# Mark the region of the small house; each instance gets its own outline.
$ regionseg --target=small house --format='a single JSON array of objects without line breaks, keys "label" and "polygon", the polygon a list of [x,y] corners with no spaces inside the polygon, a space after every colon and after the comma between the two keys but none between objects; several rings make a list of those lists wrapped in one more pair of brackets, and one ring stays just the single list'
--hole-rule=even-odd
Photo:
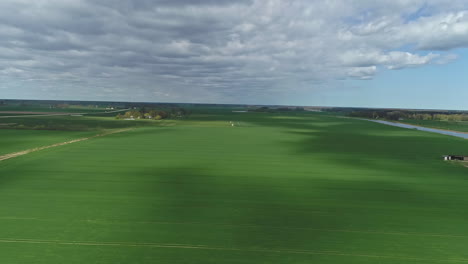
[{"label": "small house", "polygon": [[468,161],[468,156],[458,155],[445,155],[443,156],[444,160],[455,160],[464,161]]}]

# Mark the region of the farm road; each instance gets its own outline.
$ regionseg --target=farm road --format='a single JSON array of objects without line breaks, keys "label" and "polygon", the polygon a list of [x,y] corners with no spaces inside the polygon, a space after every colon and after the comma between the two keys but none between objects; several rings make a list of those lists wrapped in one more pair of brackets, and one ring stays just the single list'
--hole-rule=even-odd
[{"label": "farm road", "polygon": [[131,110],[129,109],[122,109],[118,110],[110,111],[91,113],[81,113],[61,112],[38,112],[18,111],[0,111],[0,113],[9,114],[20,114],[22,115],[1,116],[0,117],[1,118],[8,118],[29,117],[34,117],[55,116],[62,116],[79,115],[83,115],[104,114],[121,112]]},{"label": "farm road", "polygon": [[50,148],[56,147],[73,143],[83,141],[94,138],[122,132],[128,131],[132,129],[133,128],[125,128],[127,129],[123,129],[106,132],[92,136],[88,137],[80,138],[68,141],[40,147],[29,149],[17,152],[7,154],[3,155],[0,156],[0,161],[1,161],[28,154],[29,153],[38,151]]}]

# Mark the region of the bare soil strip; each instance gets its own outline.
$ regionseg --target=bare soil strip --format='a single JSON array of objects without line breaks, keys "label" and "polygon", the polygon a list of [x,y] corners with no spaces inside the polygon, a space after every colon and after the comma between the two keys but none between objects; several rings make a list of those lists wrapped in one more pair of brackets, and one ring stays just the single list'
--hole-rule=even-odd
[{"label": "bare soil strip", "polygon": [[24,150],[19,152],[11,153],[3,155],[0,156],[0,161],[6,160],[9,159],[28,154],[29,153],[38,151],[50,148],[61,146],[86,140],[98,137],[106,136],[106,135],[118,133],[126,131],[131,130],[131,128],[126,128],[128,129],[123,129],[110,131],[88,137],[80,138],[73,140],[68,141],[40,147]]},{"label": "bare soil strip", "polygon": [[9,118],[17,118],[32,117],[36,117],[53,116],[61,116],[78,115],[82,115],[87,113],[56,113],[52,114],[48,113],[50,114],[26,114],[22,115],[4,116],[0,116],[0,118],[4,118],[2,119]]},{"label": "bare soil strip", "polygon": [[0,114],[32,114],[30,115],[38,114],[42,115],[53,114],[73,114],[75,113],[67,112],[44,112],[26,111],[0,111]]},{"label": "bare soil strip", "polygon": [[441,259],[437,260],[433,259],[407,256],[387,255],[366,254],[360,253],[347,253],[335,251],[323,251],[305,250],[281,249],[244,248],[224,247],[201,245],[179,244],[147,243],[123,242],[108,242],[86,241],[47,240],[33,239],[0,238],[0,243],[13,243],[36,244],[66,245],[85,246],[102,246],[125,247],[138,247],[161,248],[191,249],[204,250],[231,251],[259,252],[264,253],[276,253],[299,254],[319,255],[338,256],[360,257],[371,258],[380,258],[402,260],[408,261],[409,260],[433,262],[435,261],[440,262],[467,263],[468,259]]},{"label": "bare soil strip", "polygon": [[0,113],[7,114],[22,114],[20,115],[4,116],[0,116],[0,118],[13,118],[34,117],[55,116],[64,116],[83,115],[104,114],[112,113],[121,112],[129,110],[130,109],[123,109],[121,110],[107,111],[101,112],[81,113],[61,112],[39,112],[19,111],[0,111]]}]

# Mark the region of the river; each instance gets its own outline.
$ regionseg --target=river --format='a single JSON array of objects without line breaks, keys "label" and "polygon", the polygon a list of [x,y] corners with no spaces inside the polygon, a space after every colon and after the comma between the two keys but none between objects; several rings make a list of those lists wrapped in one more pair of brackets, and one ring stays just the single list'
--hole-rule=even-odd
[{"label": "river", "polygon": [[467,139],[468,139],[468,133],[444,130],[440,129],[430,128],[412,125],[408,124],[398,123],[380,120],[364,119],[363,120],[389,125],[404,128],[410,129],[414,129],[422,131],[437,133],[445,135],[453,136],[462,138]]}]

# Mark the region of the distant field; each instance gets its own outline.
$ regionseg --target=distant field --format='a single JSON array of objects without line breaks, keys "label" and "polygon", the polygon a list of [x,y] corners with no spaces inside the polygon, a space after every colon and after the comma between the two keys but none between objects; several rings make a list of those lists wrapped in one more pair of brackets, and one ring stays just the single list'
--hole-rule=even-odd
[{"label": "distant field", "polygon": [[[158,126],[165,123],[173,122],[169,120],[158,121],[146,120],[134,120],[130,121],[124,120],[117,120],[112,117],[107,117],[99,115],[86,115],[82,116],[55,116],[19,117],[0,119],[0,124],[7,124],[5,125],[0,125],[0,129],[6,126],[11,127],[18,127],[18,126],[35,129],[40,129],[49,128],[49,130],[83,131],[109,129],[113,129],[129,127],[148,126]],[[115,117],[115,114],[111,115]]]},{"label": "distant field", "polygon": [[[440,156],[447,153],[465,153],[468,148],[468,142],[457,138],[388,126],[360,120],[337,118],[315,113],[235,113],[225,110],[212,111],[200,109],[187,120],[146,123],[100,118],[78,117],[75,121],[91,126],[113,128],[134,125],[134,130],[59,147],[0,162],[0,262],[5,263],[201,263],[422,263],[460,263],[468,261],[468,211],[468,168],[441,160]],[[1,145],[34,135],[38,131],[0,130]],[[72,124],[74,119],[62,117],[51,121]],[[56,134],[49,137],[64,136],[66,132]]]},{"label": "distant field", "polygon": [[468,121],[442,121],[422,120],[406,120],[402,121],[402,122],[410,124],[423,126],[442,129],[458,131],[464,132],[468,132]]}]

